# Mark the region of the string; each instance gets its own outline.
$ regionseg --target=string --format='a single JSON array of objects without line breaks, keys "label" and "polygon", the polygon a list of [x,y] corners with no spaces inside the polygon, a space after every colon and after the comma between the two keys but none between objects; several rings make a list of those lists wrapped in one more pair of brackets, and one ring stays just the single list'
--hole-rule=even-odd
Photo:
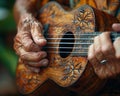
[{"label": "string", "polygon": [[[92,36],[90,35],[95,36],[101,34],[103,32],[88,32],[90,33],[84,32],[85,33],[75,34],[76,33],[70,34],[66,34],[64,35],[69,35],[67,36],[72,35],[79,36],[77,35],[83,36],[81,35],[86,36],[87,35]],[[116,35],[116,34],[120,36],[120,33],[115,32],[111,32],[111,35]],[[55,36],[60,35],[58,36],[63,36],[63,34],[54,34]],[[44,36],[53,36],[53,34],[47,34]]]},{"label": "string", "polygon": [[84,45],[88,45],[93,43],[76,43],[78,42],[75,43],[63,42],[62,43],[58,42],[49,42],[46,44],[67,44],[65,45],[73,44],[78,45],[76,44]]},{"label": "string", "polygon": [[[72,49],[74,47],[44,47],[44,49],[49,49],[47,48],[52,49],[58,48],[63,49],[67,48],[65,49]],[[81,47],[83,48],[77,47],[75,47],[75,49],[79,49],[83,50],[81,49],[87,50],[89,48],[85,47]]]},{"label": "string", "polygon": [[[57,37],[59,38],[45,38],[48,40],[47,44],[60,44],[60,45],[64,44],[65,46],[54,46],[50,47],[51,46],[46,47],[48,46],[44,47],[44,49],[53,49],[57,48],[62,49],[68,49],[68,53],[67,51],[59,51],[59,52],[55,50],[53,51],[48,51],[48,53],[52,53],[56,54],[60,53],[58,54],[64,54],[65,52],[65,54],[69,53],[78,54],[81,56],[86,56],[88,52],[88,47],[82,47],[83,44],[84,45],[88,46],[89,45],[93,43],[89,42],[49,42],[49,40],[58,40],[63,39],[61,40],[65,39],[63,40],[69,40],[67,41],[72,40],[82,40],[86,41],[91,40],[93,42],[94,39],[92,38],[86,38],[82,37],[78,38],[63,38]],[[95,34],[95,36],[100,33],[92,33],[94,34],[88,33],[87,34],[83,33],[85,34],[80,34],[80,36],[94,36]],[[69,52],[69,49],[81,50],[83,52]],[[80,47],[78,47],[67,46],[65,45],[69,45],[70,44],[79,45],[77,44],[82,45]],[[114,36],[112,35],[116,36],[116,33],[112,33],[111,35]],[[68,34],[64,34],[69,36],[72,35],[73,37],[73,34]],[[78,35],[78,34],[74,34],[75,35],[79,36]],[[112,38],[113,41],[115,38]],[[52,36],[51,34],[50,36]],[[62,34],[61,36],[63,36]]]},{"label": "string", "polygon": [[[81,34],[80,33],[80,38],[63,38],[59,37],[55,38],[48,38],[50,37],[46,38],[48,41],[49,43],[49,40],[61,40],[59,39],[66,40],[72,40],[70,39],[77,40],[85,40],[83,41],[88,40],[86,41],[92,40],[90,41],[95,40],[91,37],[88,36],[93,36],[95,35],[95,37],[98,33],[90,34],[91,33],[87,34],[89,33],[85,34]],[[116,33],[112,33],[111,36],[112,38],[110,39],[115,40],[115,38],[113,38],[113,36],[116,37],[120,36],[120,34],[117,35]],[[72,36],[74,35],[72,34],[64,34],[67,36]],[[73,34],[76,36],[78,36],[78,34]],[[88,37],[81,37],[82,36],[86,36]],[[46,35],[49,36],[53,36],[51,35]],[[60,35],[58,36],[62,36],[64,35]],[[99,34],[100,34],[101,33],[99,33]],[[54,36],[55,36],[55,35],[54,34]]]},{"label": "string", "polygon": [[[48,53],[70,53],[70,52],[60,51],[61,52],[53,51],[48,51]],[[87,51],[83,52],[72,52],[73,53],[74,53],[79,54],[77,53],[82,54],[87,54]]]},{"label": "string", "polygon": [[[57,37],[59,38],[45,38],[48,40],[57,40],[55,39],[60,40],[60,39],[65,40],[72,40],[70,39],[79,40],[88,40],[88,38],[80,38],[82,37],[78,38],[63,38]],[[93,40],[93,38],[89,38],[89,40]]]},{"label": "string", "polygon": [[82,56],[84,55],[85,57],[88,53],[88,51],[82,52],[71,52],[59,51],[61,52],[53,51],[49,51],[46,53],[50,53],[53,54],[51,53],[56,54],[65,54],[69,53],[76,54]]},{"label": "string", "polygon": [[[94,40],[94,38],[88,38],[86,37],[86,38],[82,38],[80,37],[80,38],[46,38],[47,40],[86,40],[89,41],[89,40]],[[115,40],[115,38],[112,39],[112,40]],[[50,42],[50,41],[47,41]],[[52,42],[52,41],[51,41]]]}]

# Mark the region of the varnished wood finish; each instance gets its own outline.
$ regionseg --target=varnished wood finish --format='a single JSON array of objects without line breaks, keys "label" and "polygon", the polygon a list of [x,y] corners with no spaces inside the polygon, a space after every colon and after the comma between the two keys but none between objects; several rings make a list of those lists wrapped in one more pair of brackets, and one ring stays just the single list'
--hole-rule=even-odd
[{"label": "varnished wood finish", "polygon": [[[111,16],[97,10],[87,5],[81,7],[74,10],[68,12],[64,10],[61,6],[54,2],[51,2],[46,5],[40,10],[39,15],[39,20],[43,25],[45,29],[47,25],[48,26],[49,26],[47,31],[44,33],[47,39],[48,38],[56,38],[56,39],[49,40],[47,41],[52,43],[48,43],[47,47],[56,47],[52,49],[47,49],[49,61],[49,66],[46,68],[42,68],[41,72],[39,73],[34,73],[30,71],[24,63],[20,59],[19,61],[17,69],[16,74],[17,85],[19,90],[22,94],[29,94],[35,91],[36,90],[40,90],[36,92],[43,93],[43,95],[45,91],[43,91],[41,86],[44,86],[48,79],[49,79],[55,82],[58,86],[68,88],[64,90],[70,90],[77,92],[77,94],[87,96],[85,95],[90,95],[95,93],[100,89],[102,88],[106,80],[100,80],[95,74],[91,65],[88,61],[86,57],[81,57],[79,53],[82,51],[84,52],[84,50],[81,50],[82,45],[78,44],[74,44],[76,43],[80,43],[80,41],[75,39],[76,38],[81,38],[81,34],[88,32],[103,31],[112,31],[111,26],[114,22],[118,22],[116,18],[114,18]],[[61,41],[63,37],[67,32],[71,32],[73,35],[75,40],[73,41],[74,45],[72,51],[66,56],[61,57],[59,47],[60,47],[60,43]],[[48,53],[52,51],[56,52],[55,54],[53,53]],[[81,48],[77,51],[76,49],[77,47]],[[47,90],[47,86],[43,88],[45,90]],[[54,92],[54,88],[50,90]],[[61,38],[61,40],[57,39],[57,38]],[[59,91],[62,88],[58,88]],[[76,52],[78,54],[73,54]],[[63,96],[65,95],[61,95],[59,96]],[[57,44],[54,43],[57,42]]]}]

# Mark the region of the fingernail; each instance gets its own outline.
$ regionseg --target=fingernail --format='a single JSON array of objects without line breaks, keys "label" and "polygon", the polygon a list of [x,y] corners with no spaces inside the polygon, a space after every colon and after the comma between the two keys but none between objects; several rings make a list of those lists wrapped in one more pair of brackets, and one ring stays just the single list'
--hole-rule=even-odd
[{"label": "fingernail", "polygon": [[47,40],[43,38],[39,39],[41,42],[46,42]]},{"label": "fingernail", "polygon": [[45,39],[39,39],[40,45],[41,46],[47,45],[46,44],[47,40]]}]

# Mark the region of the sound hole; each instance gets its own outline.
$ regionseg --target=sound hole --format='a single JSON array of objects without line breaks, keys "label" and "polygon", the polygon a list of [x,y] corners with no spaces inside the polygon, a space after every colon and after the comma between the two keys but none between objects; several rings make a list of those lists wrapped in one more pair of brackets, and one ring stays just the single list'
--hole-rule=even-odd
[{"label": "sound hole", "polygon": [[66,32],[63,36],[60,42],[59,47],[59,53],[62,58],[67,58],[65,57],[69,56],[72,51],[74,46],[74,40],[75,42],[74,37],[74,36],[72,32]]}]

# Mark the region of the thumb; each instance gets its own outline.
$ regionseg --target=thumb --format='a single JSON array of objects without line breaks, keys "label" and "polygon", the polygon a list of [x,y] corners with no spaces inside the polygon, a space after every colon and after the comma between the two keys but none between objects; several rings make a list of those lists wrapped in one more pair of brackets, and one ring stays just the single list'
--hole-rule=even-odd
[{"label": "thumb", "polygon": [[33,39],[36,44],[42,47],[42,46],[46,45],[47,42],[42,33],[43,29],[42,30],[42,25],[37,22],[34,22],[31,27],[31,34]]}]

